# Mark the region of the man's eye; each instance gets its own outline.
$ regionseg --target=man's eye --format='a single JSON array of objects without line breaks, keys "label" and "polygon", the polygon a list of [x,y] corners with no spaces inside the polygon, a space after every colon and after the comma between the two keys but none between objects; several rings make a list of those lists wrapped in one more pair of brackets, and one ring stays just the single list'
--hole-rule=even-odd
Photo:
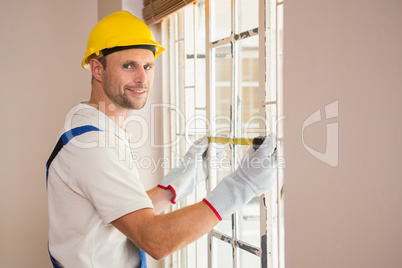
[{"label": "man's eye", "polygon": [[146,70],[150,70],[152,67],[148,65],[145,65],[144,68]]},{"label": "man's eye", "polygon": [[129,69],[133,67],[129,64],[124,64],[123,67],[127,69]]}]

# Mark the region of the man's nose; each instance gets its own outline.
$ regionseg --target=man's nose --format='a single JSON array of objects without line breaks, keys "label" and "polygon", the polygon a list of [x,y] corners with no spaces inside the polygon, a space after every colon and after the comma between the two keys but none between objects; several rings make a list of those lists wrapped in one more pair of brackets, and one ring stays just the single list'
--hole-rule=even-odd
[{"label": "man's nose", "polygon": [[134,81],[136,83],[141,83],[143,84],[147,82],[147,78],[146,71],[144,68],[137,68],[139,69],[135,72]]}]

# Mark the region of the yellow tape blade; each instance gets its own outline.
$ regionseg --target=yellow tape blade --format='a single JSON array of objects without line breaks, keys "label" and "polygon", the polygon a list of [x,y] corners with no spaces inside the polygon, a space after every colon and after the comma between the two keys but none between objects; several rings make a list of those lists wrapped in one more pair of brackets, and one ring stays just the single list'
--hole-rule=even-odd
[{"label": "yellow tape blade", "polygon": [[226,144],[245,145],[252,145],[253,141],[253,139],[243,138],[237,138],[219,137],[208,137],[208,141],[211,143],[219,143]]}]

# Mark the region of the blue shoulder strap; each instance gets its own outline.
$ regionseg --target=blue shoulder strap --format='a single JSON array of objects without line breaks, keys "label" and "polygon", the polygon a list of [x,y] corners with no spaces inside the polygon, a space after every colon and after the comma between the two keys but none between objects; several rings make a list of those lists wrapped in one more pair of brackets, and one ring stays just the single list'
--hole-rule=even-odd
[{"label": "blue shoulder strap", "polygon": [[63,268],[52,256],[50,252],[49,245],[49,241],[48,243],[48,251],[50,258],[51,261],[54,268]]},{"label": "blue shoulder strap", "polygon": [[[57,155],[63,147],[65,145],[72,139],[77,136],[81,135],[90,131],[101,131],[101,130],[91,125],[83,125],[85,126],[78,127],[70,130],[66,132],[61,136],[51,154],[46,164],[46,188],[48,185],[48,175],[50,166],[52,162]],[[51,261],[54,268],[62,268],[62,267],[53,257],[50,252],[49,245],[49,241],[48,244],[48,251],[50,258]]]},{"label": "blue shoulder strap", "polygon": [[[75,137],[91,131],[103,131],[98,128],[91,125],[83,125],[85,126],[78,127],[70,130],[64,133],[60,138],[57,143],[48,160],[46,164],[46,188],[48,184],[48,176],[49,168],[52,162],[59,152],[63,147],[65,145],[71,140]],[[146,255],[144,251],[140,249],[141,267],[139,268],[147,268],[146,257]],[[49,246],[49,242],[48,244],[48,250],[50,258],[54,268],[62,268],[58,262],[52,256],[50,252]]]},{"label": "blue shoulder strap", "polygon": [[71,140],[75,137],[91,131],[101,131],[100,129],[91,125],[83,125],[85,126],[78,127],[70,130],[66,132],[61,136],[51,154],[46,164],[46,188],[48,184],[48,173],[50,165],[59,152],[63,147],[65,145]]},{"label": "blue shoulder strap", "polygon": [[140,268],[147,268],[146,255],[146,254],[141,248],[140,251],[141,264]]}]

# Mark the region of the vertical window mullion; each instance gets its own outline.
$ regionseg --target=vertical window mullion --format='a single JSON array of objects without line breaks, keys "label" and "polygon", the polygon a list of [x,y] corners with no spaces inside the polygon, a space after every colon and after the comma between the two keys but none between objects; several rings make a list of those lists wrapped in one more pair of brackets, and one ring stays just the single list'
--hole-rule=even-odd
[{"label": "vertical window mullion", "polygon": [[[269,69],[267,68],[268,57],[267,48],[269,45],[269,41],[267,33],[268,29],[267,21],[268,15],[267,7],[269,0],[259,1],[259,59],[259,90],[258,94],[260,100],[266,100],[267,82],[269,78]],[[270,234],[268,230],[270,229],[269,213],[269,197],[265,194],[260,197],[260,241],[261,245],[260,245],[262,253],[261,258],[261,268],[273,267],[272,265],[268,266],[268,257],[270,250],[269,244]],[[262,104],[259,113],[266,118],[265,106],[264,108]]]},{"label": "vertical window mullion", "polygon": [[[193,5],[192,9],[193,15],[192,32],[193,30],[193,59],[194,79],[194,96],[193,103],[194,111],[194,115],[196,115],[196,109],[197,105],[196,101],[197,91],[200,89],[197,85],[197,55],[196,36],[197,36],[196,31],[196,5]],[[198,262],[197,258],[198,254],[198,241],[196,241],[195,246],[195,253],[196,251],[195,258],[195,264],[192,265],[196,268],[198,268]],[[198,198],[198,192],[196,187],[195,192],[195,199],[197,202]]]},{"label": "vertical window mullion", "polygon": [[[239,137],[239,125],[238,123],[240,103],[238,93],[239,95],[238,86],[239,86],[238,79],[239,72],[238,51],[238,43],[234,40],[233,36],[236,31],[237,33],[237,4],[238,0],[231,0],[231,36],[232,40],[231,45],[231,66],[232,64],[231,90],[232,98],[230,118],[231,122],[231,137]],[[236,211],[232,216],[232,236],[233,264],[233,268],[237,268],[238,264],[238,249],[234,243],[234,242],[238,237],[238,214]],[[238,146],[232,144],[232,172],[237,168]]]},{"label": "vertical window mullion", "polygon": [[[216,107],[214,95],[211,89],[215,88],[215,65],[214,67],[215,59],[215,53],[213,53],[213,49],[211,47],[211,38],[214,34],[214,28],[209,26],[215,24],[214,22],[215,14],[212,13],[216,10],[211,6],[215,4],[213,1],[206,0],[205,11],[206,16],[205,25],[205,38],[206,76],[206,106],[210,108],[206,110],[206,115],[210,125],[206,132],[209,137],[216,127],[213,119],[216,115],[214,109],[211,107]],[[208,268],[217,268],[217,242],[214,238],[211,231],[208,234]],[[216,176],[215,172],[212,172],[207,181],[207,192],[211,192],[216,186]],[[209,159],[212,155],[211,150],[207,150]]]},{"label": "vertical window mullion", "polygon": [[[283,143],[282,145],[283,137],[283,94],[283,68],[282,70],[283,62],[283,0],[278,0],[276,4],[276,20],[277,30],[276,39],[277,48],[276,46],[277,64],[276,66],[277,74],[277,133],[279,150],[278,151],[278,159],[283,159]],[[285,268],[284,259],[284,205],[283,194],[284,175],[282,167],[278,167],[278,190],[277,188],[278,200],[277,204],[278,210],[278,234],[277,232],[278,240],[278,268]]]}]

